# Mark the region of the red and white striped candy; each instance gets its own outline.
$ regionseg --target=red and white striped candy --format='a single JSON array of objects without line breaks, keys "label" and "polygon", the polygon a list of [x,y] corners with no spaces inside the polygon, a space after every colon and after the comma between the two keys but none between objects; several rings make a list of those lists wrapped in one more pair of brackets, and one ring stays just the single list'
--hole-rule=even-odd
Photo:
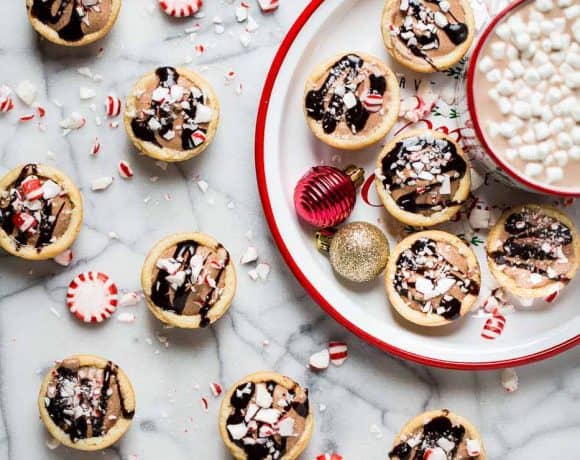
[{"label": "red and white striped candy", "polygon": [[12,91],[9,87],[5,85],[0,85],[0,112],[5,113],[10,111],[14,108],[14,104],[13,100],[10,96]]},{"label": "red and white striped candy", "polygon": [[133,177],[134,173],[128,162],[124,160],[119,161],[118,170],[121,177],[125,179],[129,179]]},{"label": "red and white striped candy", "polygon": [[121,100],[118,97],[110,95],[107,98],[106,105],[105,103],[106,108],[106,112],[107,116],[111,117],[115,117],[119,116],[121,112],[122,104]]},{"label": "red and white striped candy", "polygon": [[337,341],[329,341],[329,350],[331,363],[336,366],[341,366],[346,360],[348,356],[348,348],[346,343]]},{"label": "red and white striped candy", "polygon": [[218,383],[211,383],[210,386],[212,393],[215,397],[219,397],[222,393],[223,391],[222,386]]},{"label": "red and white striped candy", "polygon": [[544,299],[547,303],[551,303],[555,301],[558,297],[560,293],[560,290],[556,290],[550,294]]},{"label": "red and white striped candy", "polygon": [[68,249],[54,257],[53,260],[60,265],[65,267],[69,266],[72,262],[73,258],[73,254],[72,250]]},{"label": "red and white striped candy", "polygon": [[373,113],[379,112],[382,109],[384,100],[382,95],[378,94],[367,94],[363,98],[362,103],[366,110]]},{"label": "red and white striped candy", "polygon": [[324,453],[326,454],[322,454],[316,457],[316,460],[344,460],[343,457],[335,453]]},{"label": "red and white striped candy", "polygon": [[203,131],[199,130],[195,130],[191,135],[194,146],[197,147],[202,144],[206,141],[206,135]]},{"label": "red and white striped candy", "polygon": [[208,412],[209,408],[209,404],[207,398],[203,397],[201,397],[200,404],[204,412]]},{"label": "red and white striped candy", "polygon": [[35,218],[29,213],[16,213],[12,218],[12,222],[17,228],[21,232],[26,232],[30,230],[36,226],[37,222]]},{"label": "red and white striped candy", "polygon": [[19,117],[19,121],[22,122],[27,122],[32,120],[36,117],[35,116],[34,112],[29,112],[31,113],[27,113]]},{"label": "red and white striped candy", "polygon": [[175,17],[188,17],[193,15],[197,13],[201,8],[203,4],[203,0],[159,0],[159,4],[162,9],[167,15]]},{"label": "red and white striped candy", "polygon": [[111,317],[117,307],[117,297],[118,291],[116,286],[109,276],[103,273],[90,271],[78,275],[70,284],[67,293],[67,305],[70,311],[79,319],[87,323],[99,323]]},{"label": "red and white striped candy", "polygon": [[430,448],[429,448],[425,451],[423,456],[423,460],[447,460],[447,455],[445,451],[440,447],[432,447]]},{"label": "red and white striped candy", "polygon": [[26,200],[31,201],[37,200],[43,197],[43,185],[41,180],[34,176],[29,176],[22,182],[20,187],[23,195]]},{"label": "red and white striped candy", "polygon": [[505,326],[506,320],[505,316],[496,314],[491,317],[487,319],[483,327],[481,334],[482,338],[490,340],[494,340],[501,336]]},{"label": "red and white striped candy", "polygon": [[258,2],[262,12],[266,13],[270,13],[278,9],[279,5],[279,0],[258,0]]}]

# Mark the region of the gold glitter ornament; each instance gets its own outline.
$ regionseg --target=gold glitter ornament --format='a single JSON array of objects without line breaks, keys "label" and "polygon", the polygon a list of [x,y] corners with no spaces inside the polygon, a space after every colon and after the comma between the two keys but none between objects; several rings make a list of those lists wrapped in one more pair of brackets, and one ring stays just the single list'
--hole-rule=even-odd
[{"label": "gold glitter ornament", "polygon": [[384,233],[376,226],[366,222],[355,222],[344,225],[336,231],[332,229],[324,229],[316,233],[317,246],[320,250],[329,254],[330,262],[335,272],[347,280],[357,283],[369,282],[377,277],[383,272],[389,257],[389,243]]}]

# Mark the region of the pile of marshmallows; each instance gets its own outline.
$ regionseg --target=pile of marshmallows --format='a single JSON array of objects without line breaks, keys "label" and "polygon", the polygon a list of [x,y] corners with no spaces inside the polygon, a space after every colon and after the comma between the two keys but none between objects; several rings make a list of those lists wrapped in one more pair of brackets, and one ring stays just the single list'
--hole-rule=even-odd
[{"label": "pile of marshmallows", "polygon": [[580,125],[580,107],[575,93],[580,86],[580,5],[573,0],[556,0],[556,5],[550,0],[536,0],[526,23],[522,17],[522,11],[513,14],[496,28],[497,39],[489,46],[490,54],[483,57],[478,64],[478,69],[493,86],[489,94],[505,117],[502,122],[490,122],[486,128],[491,137],[501,136],[506,139],[510,147],[504,152],[509,160],[520,159],[528,162],[524,171],[527,176],[533,177],[545,174],[546,182],[551,183],[561,180],[564,176],[564,167],[569,160],[580,160]]}]

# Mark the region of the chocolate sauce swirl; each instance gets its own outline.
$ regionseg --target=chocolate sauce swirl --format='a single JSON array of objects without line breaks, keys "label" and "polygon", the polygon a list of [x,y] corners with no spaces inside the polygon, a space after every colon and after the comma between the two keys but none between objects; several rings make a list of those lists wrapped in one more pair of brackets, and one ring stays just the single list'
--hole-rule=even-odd
[{"label": "chocolate sauce swirl", "polygon": [[[230,440],[246,452],[247,460],[265,460],[284,457],[288,449],[288,437],[280,435],[274,432],[265,436],[260,436],[261,428],[265,427],[263,422],[257,422],[256,426],[247,435],[246,439],[234,439],[230,433]],[[257,384],[250,382],[238,385],[230,400],[230,404],[234,409],[227,419],[227,426],[248,423],[248,408],[251,402],[255,397]],[[287,390],[289,404],[281,412],[279,420],[287,416],[290,411],[295,411],[297,415],[304,418],[308,417],[310,410],[308,395],[308,390],[304,390],[306,396],[303,401],[295,400],[297,387]],[[278,383],[272,380],[264,382],[268,394],[273,398]],[[249,438],[253,441],[248,442]]]},{"label": "chocolate sauce swirl", "polygon": [[[409,50],[414,55],[426,61],[435,70],[439,70],[428,52],[440,49],[440,42],[439,31],[442,30],[452,43],[457,46],[463,43],[467,40],[469,33],[467,25],[459,21],[450,9],[449,0],[401,0],[400,5],[400,11],[403,17],[403,21],[400,27],[391,26],[391,31]],[[436,5],[437,12],[423,4],[430,3]]]},{"label": "chocolate sauce swirl", "polygon": [[[206,134],[208,129],[199,123],[194,123],[199,105],[206,105],[206,97],[202,91],[198,90],[195,94],[191,89],[184,88],[187,93],[186,99],[172,102],[151,100],[151,105],[149,109],[140,111],[131,122],[132,130],[136,137],[146,142],[162,147],[157,135],[164,137],[171,133],[175,133],[178,127],[176,123],[179,116],[183,119],[179,128],[181,132],[181,146],[183,150],[191,150],[201,145],[195,141],[201,137],[193,134],[198,132]],[[159,80],[159,87],[170,89],[177,85],[180,76],[176,69],[171,67],[159,67],[155,72]],[[152,126],[158,126],[155,130]]]},{"label": "chocolate sauce swirl", "polygon": [[[33,245],[39,254],[44,247],[52,243],[56,227],[63,215],[69,199],[60,199],[55,208],[55,199],[61,197],[47,198],[41,196],[32,202],[26,200],[22,188],[23,183],[28,179],[38,179],[44,182],[48,179],[38,177],[38,168],[36,164],[27,164],[22,169],[18,177],[8,190],[5,197],[0,196],[0,226],[6,234],[12,236],[16,244],[16,250],[20,250],[24,246]],[[17,224],[19,218],[24,215],[35,219],[36,225],[25,231],[21,230]]]},{"label": "chocolate sauce swirl", "polygon": [[500,249],[491,252],[489,256],[497,265],[511,267],[527,271],[541,276],[553,281],[568,282],[569,278],[564,274],[559,273],[549,267],[565,258],[564,248],[574,243],[571,229],[564,223],[538,210],[528,208],[524,208],[519,212],[512,214],[507,218],[503,227],[508,236],[502,244]]},{"label": "chocolate sauce swirl", "polygon": [[192,258],[199,254],[203,248],[207,249],[191,239],[177,244],[172,257],[179,265],[178,271],[185,271],[185,281],[175,289],[168,278],[169,274],[164,269],[159,270],[152,286],[151,299],[155,305],[164,310],[173,312],[182,316],[189,300],[199,303],[200,327],[207,327],[210,323],[208,316],[213,305],[219,300],[220,292],[220,283],[225,275],[227,266],[229,262],[229,255],[222,245],[218,245],[217,249],[208,251],[202,262],[203,267],[197,276],[202,278],[206,275],[208,260],[212,255],[221,252],[225,252],[225,259],[219,268],[213,268],[218,271],[213,279],[213,285],[204,284],[204,288],[207,292],[200,297],[199,288],[197,279],[192,279]]},{"label": "chocolate sauce swirl", "polygon": [[[389,459],[406,460],[423,460],[425,453],[429,448],[438,447],[440,440],[444,439],[454,444],[454,447],[447,453],[449,459],[455,459],[459,446],[464,440],[466,431],[464,426],[460,424],[454,425],[446,415],[442,415],[434,418],[425,424],[420,432],[412,435],[419,435],[418,445],[412,446],[407,442],[403,442],[394,447],[389,454]],[[473,458],[469,455],[465,460]],[[445,410],[444,413],[449,414]]]},{"label": "chocolate sauce swirl", "polygon": [[[402,252],[397,261],[397,268],[394,278],[394,287],[401,297],[408,299],[414,307],[425,313],[433,313],[439,315],[448,320],[454,320],[460,316],[463,299],[468,295],[478,295],[480,288],[479,283],[471,279],[466,270],[450,262],[444,255],[442,249],[437,242],[429,238],[420,238],[413,243],[411,247]],[[446,286],[444,290],[440,293],[438,286]],[[426,280],[419,286],[419,278]],[[452,247],[447,243],[438,243],[446,245],[447,249]],[[425,292],[425,285],[429,292]]]},{"label": "chocolate sauce swirl", "polygon": [[84,19],[88,13],[89,7],[84,4],[82,0],[34,0],[30,10],[32,17],[36,18],[45,24],[54,27],[68,15],[68,20],[65,25],[56,31],[61,39],[71,42],[80,41],[85,35],[82,27],[84,23]]},{"label": "chocolate sauce swirl", "polygon": [[[105,435],[112,424],[107,422],[106,418],[109,411],[109,406],[115,391],[120,403],[121,416],[126,419],[132,419],[135,411],[127,409],[119,384],[118,366],[109,361],[103,371],[103,381],[98,383],[94,377],[87,376],[81,377],[79,373],[79,368],[73,368],[62,365],[57,368],[53,377],[54,393],[50,397],[48,391],[45,397],[45,406],[50,417],[70,438],[73,443],[91,437],[100,437]],[[85,367],[86,370],[97,370],[92,367]],[[101,389],[96,389],[99,384]]]},{"label": "chocolate sauce swirl", "polygon": [[[465,160],[457,151],[455,144],[445,139],[434,138],[433,136],[427,135],[407,138],[397,143],[393,149],[384,156],[378,174],[385,188],[392,196],[399,208],[411,213],[429,215],[450,207],[462,205],[464,201],[452,200],[454,190],[467,171],[467,164]],[[447,182],[448,193],[443,193],[443,186]]]},{"label": "chocolate sauce swirl", "polygon": [[[332,66],[325,81],[319,89],[309,91],[306,96],[305,103],[307,115],[314,120],[321,122],[325,134],[332,134],[336,129],[339,123],[344,120],[351,132],[355,134],[363,130],[371,114],[364,106],[356,91],[362,83],[360,78],[365,62],[361,57],[355,54],[350,54],[343,57]],[[370,74],[368,78],[369,82],[369,94],[383,96],[387,89],[387,82],[383,75]],[[346,93],[352,93],[355,101],[354,105],[348,109],[344,98]],[[337,91],[337,87],[341,87],[341,91]]]}]

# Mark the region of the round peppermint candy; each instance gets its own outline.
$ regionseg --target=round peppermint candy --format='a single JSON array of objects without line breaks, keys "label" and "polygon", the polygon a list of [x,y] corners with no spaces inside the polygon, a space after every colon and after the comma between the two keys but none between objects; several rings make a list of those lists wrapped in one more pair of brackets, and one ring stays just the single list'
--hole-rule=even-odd
[{"label": "round peppermint candy", "polygon": [[117,297],[118,291],[116,286],[109,276],[103,273],[91,271],[79,274],[70,284],[67,293],[67,305],[72,313],[79,319],[87,323],[99,323],[111,317],[117,307]]},{"label": "round peppermint candy", "polygon": [[159,4],[163,11],[168,15],[175,17],[187,17],[191,16],[195,14],[199,11],[203,4],[203,0],[159,0]]}]

